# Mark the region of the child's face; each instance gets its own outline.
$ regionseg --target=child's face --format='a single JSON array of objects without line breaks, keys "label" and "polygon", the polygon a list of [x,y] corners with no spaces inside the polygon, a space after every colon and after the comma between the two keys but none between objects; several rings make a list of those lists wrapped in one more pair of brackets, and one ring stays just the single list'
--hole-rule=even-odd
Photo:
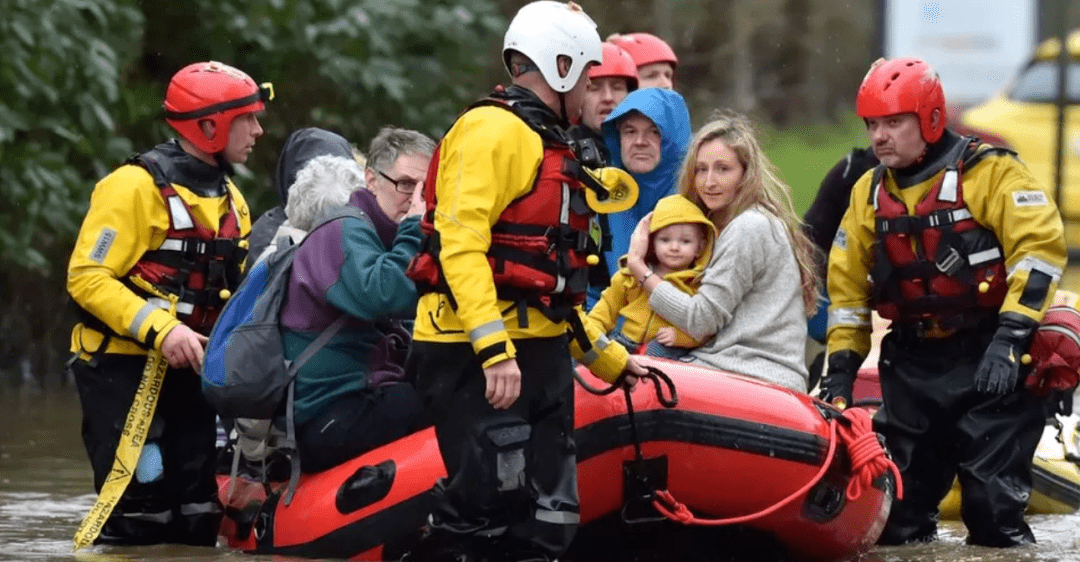
[{"label": "child's face", "polygon": [[704,241],[700,226],[696,224],[684,223],[666,226],[655,233],[653,237],[653,249],[659,265],[671,271],[687,269],[703,250]]}]

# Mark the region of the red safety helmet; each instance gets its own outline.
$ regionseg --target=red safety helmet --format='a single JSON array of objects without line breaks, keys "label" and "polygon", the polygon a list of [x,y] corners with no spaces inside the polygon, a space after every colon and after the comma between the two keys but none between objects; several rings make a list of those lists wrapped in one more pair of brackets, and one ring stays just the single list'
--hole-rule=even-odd
[{"label": "red safety helmet", "polygon": [[[944,93],[938,74],[925,62],[916,58],[897,58],[889,60],[880,59],[874,63],[862,82],[857,94],[856,113],[862,118],[876,117],[913,112],[919,118],[922,138],[929,143],[937,142],[944,132],[947,116]],[[938,122],[934,125],[931,118],[935,109],[940,111]]]},{"label": "red safety helmet", "polygon": [[[199,149],[210,154],[221,152],[226,147],[232,122],[237,116],[263,110],[267,100],[273,99],[273,87],[269,82],[258,86],[251,77],[237,68],[219,62],[211,61],[191,64],[183,68],[172,77],[165,96],[164,106],[166,121],[182,137]],[[213,139],[207,139],[199,127],[199,122],[205,119],[213,121],[218,132]]]},{"label": "red safety helmet", "polygon": [[678,60],[673,50],[667,43],[657,36],[643,32],[611,35],[608,40],[625,50],[633,59],[637,67],[660,62],[670,63],[674,69],[678,64]]},{"label": "red safety helmet", "polygon": [[602,46],[602,64],[591,67],[588,73],[590,79],[606,77],[619,77],[627,79],[628,92],[638,89],[638,79],[637,66],[633,58],[623,49],[614,43],[604,42]]}]

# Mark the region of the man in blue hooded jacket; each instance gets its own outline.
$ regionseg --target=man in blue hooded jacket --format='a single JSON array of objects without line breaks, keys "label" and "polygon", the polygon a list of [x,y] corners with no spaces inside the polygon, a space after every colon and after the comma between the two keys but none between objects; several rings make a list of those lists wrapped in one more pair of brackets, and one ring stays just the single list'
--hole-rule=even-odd
[{"label": "man in blue hooded jacket", "polygon": [[[689,112],[683,97],[671,89],[647,88],[631,92],[602,123],[602,132],[611,156],[610,165],[627,170],[638,183],[639,195],[635,206],[623,212],[607,215],[612,247],[604,253],[608,274],[618,271],[618,259],[627,253],[631,235],[638,222],[653,209],[660,199],[673,193],[679,170],[691,137],[691,128]],[[600,289],[591,286],[588,297],[589,308],[599,297]]]}]

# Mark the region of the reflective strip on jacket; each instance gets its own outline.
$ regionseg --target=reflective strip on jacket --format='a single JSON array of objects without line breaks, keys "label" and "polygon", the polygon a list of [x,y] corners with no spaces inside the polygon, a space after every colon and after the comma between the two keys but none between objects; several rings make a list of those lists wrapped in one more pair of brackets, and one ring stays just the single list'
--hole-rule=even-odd
[{"label": "reflective strip on jacket", "polygon": [[[124,281],[146,252],[162,248],[170,229],[172,213],[159,188],[145,168],[129,164],[119,168],[101,180],[92,192],[90,207],[81,227],[68,267],[67,289],[75,303],[122,337],[110,337],[106,349],[100,349],[104,340],[102,333],[79,322],[72,331],[71,352],[80,352],[80,358],[89,359],[89,353],[100,352],[134,355],[146,354],[148,347],[160,348],[164,335],[180,322],[167,312],[167,303],[162,299],[148,300],[131,289]],[[243,196],[230,180],[226,180],[228,192],[217,197],[203,197],[184,186],[174,183],[172,187],[193,221],[218,231],[222,218],[235,213],[240,236],[245,238],[250,230],[250,211]]]},{"label": "reflective strip on jacket", "polygon": [[[1067,261],[1062,222],[1056,206],[1022,163],[1010,155],[993,153],[963,172],[964,197],[969,211],[976,222],[992,231],[1000,244],[1005,257],[1008,287],[1000,312],[1015,312],[1039,322],[1047,309]],[[865,356],[871,347],[870,290],[868,279],[873,263],[876,219],[870,197],[873,170],[862,176],[853,189],[849,207],[842,220],[829,256],[828,288],[832,304],[829,309],[828,352],[851,350]],[[891,170],[885,174],[884,187],[907,206],[909,213],[913,213],[916,204],[923,201],[944,172],[943,168],[920,183],[899,190]]]},{"label": "reflective strip on jacket", "polygon": [[[425,188],[436,190],[435,226],[440,238],[439,259],[444,278],[453,296],[453,307],[447,294],[432,291],[420,297],[414,331],[414,340],[436,342],[469,342],[486,367],[517,356],[512,339],[562,336],[570,323],[552,321],[536,308],[530,307],[525,311],[526,322],[519,324],[519,311],[514,302],[497,298],[493,274],[487,255],[492,242],[492,228],[500,214],[514,201],[532,190],[544,153],[542,139],[523,120],[503,108],[482,105],[465,112],[455,123],[440,144],[435,183]],[[574,341],[570,351],[585,363],[599,376],[613,381],[625,367],[627,354],[620,344],[609,345],[599,330],[586,325],[587,336],[594,346],[586,355]],[[584,320],[580,306],[575,306],[573,313]]]}]

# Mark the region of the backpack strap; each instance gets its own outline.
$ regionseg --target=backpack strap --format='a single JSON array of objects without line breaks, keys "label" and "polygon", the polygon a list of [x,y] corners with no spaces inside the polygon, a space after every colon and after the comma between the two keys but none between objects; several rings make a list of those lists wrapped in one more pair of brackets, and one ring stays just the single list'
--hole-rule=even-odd
[{"label": "backpack strap", "polygon": [[288,374],[290,379],[293,379],[301,367],[315,355],[321,348],[325,346],[334,335],[343,327],[347,320],[347,315],[342,314],[323,330],[293,361],[287,361]]},{"label": "backpack strap", "polygon": [[[283,498],[286,506],[290,504],[297,488],[301,471],[296,437],[294,416],[295,386],[295,377],[300,368],[328,343],[343,327],[348,319],[348,315],[342,313],[329,325],[293,360],[287,363],[289,382],[287,393],[285,416],[286,428],[285,444],[282,448],[290,462],[290,479]],[[319,228],[340,218],[353,217],[367,220],[370,224],[370,218],[359,209],[348,204],[324,213],[316,226],[312,228],[309,234]]]},{"label": "backpack strap", "polygon": [[288,487],[284,496],[284,502],[286,506],[290,504],[297,487],[300,473],[299,457],[298,453],[293,412],[294,406],[294,398],[295,376],[300,368],[328,343],[331,338],[342,328],[348,319],[347,315],[342,314],[321,332],[317,338],[310,343],[296,359],[289,363],[288,370],[290,382],[288,386],[285,416],[286,420],[286,435],[285,444],[283,448],[290,460],[290,478]]},{"label": "backpack strap", "polygon": [[321,215],[317,217],[317,221],[314,227],[312,227],[308,234],[329,223],[341,218],[351,217],[365,219],[368,223],[373,225],[370,218],[360,209],[354,206],[346,204],[326,210]]},{"label": "backpack strap", "polygon": [[230,433],[230,439],[233,449],[233,458],[231,463],[229,483],[227,490],[226,498],[231,501],[235,488],[236,479],[238,475],[239,467],[239,462],[242,455],[239,443],[238,431],[234,428]]},{"label": "backpack strap", "polygon": [[290,462],[290,475],[289,482],[284,495],[284,502],[287,507],[290,504],[297,488],[300,474],[300,463],[296,439],[294,418],[293,414],[295,381],[291,381],[287,389],[286,432],[286,439],[284,448]]}]

